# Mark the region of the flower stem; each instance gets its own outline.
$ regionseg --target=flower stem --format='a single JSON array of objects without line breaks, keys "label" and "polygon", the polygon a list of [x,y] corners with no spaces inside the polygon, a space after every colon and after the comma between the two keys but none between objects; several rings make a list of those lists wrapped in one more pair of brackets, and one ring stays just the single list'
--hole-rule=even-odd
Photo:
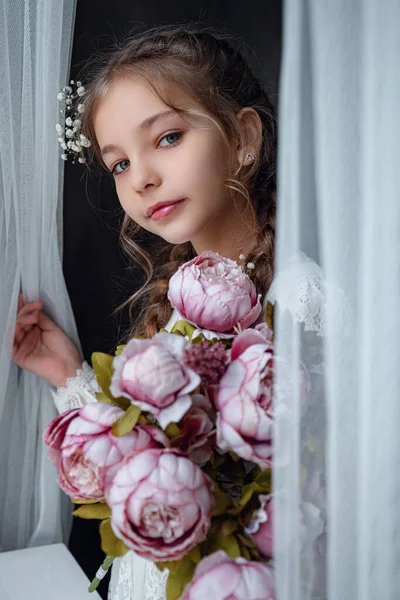
[{"label": "flower stem", "polygon": [[104,577],[107,573],[114,559],[114,557],[107,555],[104,560],[101,566],[98,570],[95,577],[92,581],[89,587],[88,592],[92,592],[96,590],[100,582]]}]

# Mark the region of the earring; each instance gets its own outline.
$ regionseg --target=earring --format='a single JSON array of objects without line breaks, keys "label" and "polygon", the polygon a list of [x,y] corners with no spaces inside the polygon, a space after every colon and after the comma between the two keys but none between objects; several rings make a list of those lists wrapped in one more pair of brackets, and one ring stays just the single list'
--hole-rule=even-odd
[{"label": "earring", "polygon": [[251,164],[254,160],[254,155],[248,152],[245,156],[245,163],[247,164]]}]

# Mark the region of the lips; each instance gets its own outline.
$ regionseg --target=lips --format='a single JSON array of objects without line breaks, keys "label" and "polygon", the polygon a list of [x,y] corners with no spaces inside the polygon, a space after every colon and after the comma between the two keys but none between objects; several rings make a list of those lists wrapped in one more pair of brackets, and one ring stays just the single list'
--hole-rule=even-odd
[{"label": "lips", "polygon": [[186,199],[178,199],[180,200],[175,200],[158,203],[150,207],[146,212],[146,216],[155,220],[158,220],[170,214],[176,207],[182,203]]}]

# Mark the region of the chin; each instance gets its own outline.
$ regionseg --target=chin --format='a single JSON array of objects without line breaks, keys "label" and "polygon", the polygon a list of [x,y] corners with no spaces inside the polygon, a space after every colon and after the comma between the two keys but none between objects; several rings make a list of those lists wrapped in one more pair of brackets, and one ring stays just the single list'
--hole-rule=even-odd
[{"label": "chin", "polygon": [[174,245],[183,244],[191,241],[191,236],[187,235],[186,235],[182,232],[175,232],[177,233],[173,233],[164,235],[160,235],[165,241],[169,243]]},{"label": "chin", "polygon": [[195,238],[198,232],[197,227],[195,231],[190,227],[188,223],[183,223],[178,220],[174,223],[166,223],[164,227],[160,228],[157,234],[168,243],[175,245],[181,244],[189,242]]}]

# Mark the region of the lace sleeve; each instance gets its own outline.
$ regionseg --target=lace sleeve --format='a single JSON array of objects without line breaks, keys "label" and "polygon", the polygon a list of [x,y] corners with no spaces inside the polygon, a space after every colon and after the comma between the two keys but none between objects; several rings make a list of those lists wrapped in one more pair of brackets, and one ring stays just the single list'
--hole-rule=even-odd
[{"label": "lace sleeve", "polygon": [[168,575],[168,570],[161,571],[150,561],[140,557],[131,550],[120,559],[115,559],[112,568],[111,582],[109,589],[108,600],[166,600],[166,582]]},{"label": "lace sleeve", "polygon": [[81,369],[78,369],[75,377],[68,379],[65,387],[60,387],[51,392],[54,403],[59,413],[61,413],[74,408],[78,408],[89,402],[97,402],[95,395],[100,389],[98,385],[93,371],[87,362],[84,362]]},{"label": "lace sleeve", "polygon": [[289,311],[293,319],[304,326],[304,332],[312,331],[321,337],[325,332],[325,286],[322,277],[320,267],[313,261],[303,255],[295,261],[278,276],[273,282],[266,298],[266,302],[273,304],[277,303],[281,311]]}]

